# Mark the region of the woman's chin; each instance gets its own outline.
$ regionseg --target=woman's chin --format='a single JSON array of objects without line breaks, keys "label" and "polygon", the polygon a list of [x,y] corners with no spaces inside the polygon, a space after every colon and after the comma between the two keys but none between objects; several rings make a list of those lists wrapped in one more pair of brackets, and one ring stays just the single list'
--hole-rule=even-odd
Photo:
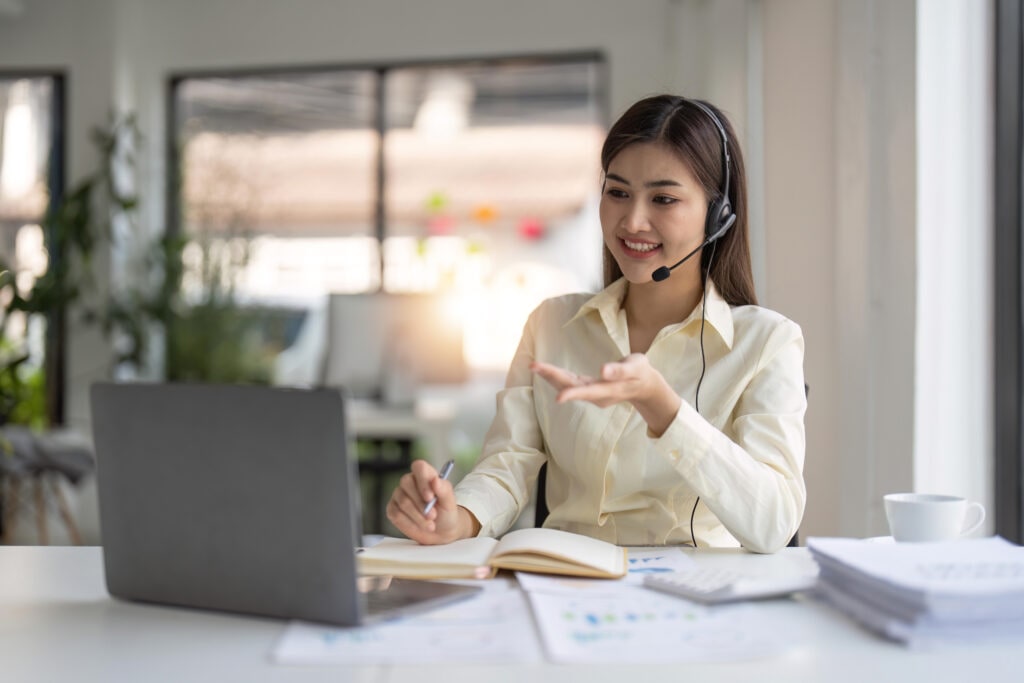
[{"label": "woman's chin", "polygon": [[633,268],[628,270],[623,270],[623,275],[630,284],[639,285],[653,282],[653,273],[656,267],[652,267],[648,269]]}]

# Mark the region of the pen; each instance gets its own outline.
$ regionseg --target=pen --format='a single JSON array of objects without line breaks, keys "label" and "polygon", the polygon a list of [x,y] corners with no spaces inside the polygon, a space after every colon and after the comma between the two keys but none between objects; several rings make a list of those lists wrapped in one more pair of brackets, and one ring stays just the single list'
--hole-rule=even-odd
[{"label": "pen", "polygon": [[[449,459],[443,466],[440,472],[440,478],[443,480],[447,480],[454,467],[454,460]],[[427,515],[433,508],[437,500],[436,494],[435,497],[426,504],[423,510],[423,516]]]}]

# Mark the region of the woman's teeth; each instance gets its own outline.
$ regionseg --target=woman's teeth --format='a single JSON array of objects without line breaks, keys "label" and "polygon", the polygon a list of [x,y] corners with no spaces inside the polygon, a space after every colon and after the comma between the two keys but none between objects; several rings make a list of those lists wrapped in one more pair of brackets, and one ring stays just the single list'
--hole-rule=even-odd
[{"label": "woman's teeth", "polygon": [[642,252],[648,252],[660,246],[659,244],[640,242],[631,242],[623,239],[624,244],[631,250]]}]

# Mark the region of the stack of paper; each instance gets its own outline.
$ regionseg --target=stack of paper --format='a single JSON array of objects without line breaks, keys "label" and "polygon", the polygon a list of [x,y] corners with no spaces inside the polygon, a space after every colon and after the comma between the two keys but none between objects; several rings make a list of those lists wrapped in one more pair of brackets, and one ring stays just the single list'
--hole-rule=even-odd
[{"label": "stack of paper", "polygon": [[818,591],[829,602],[869,628],[889,638],[914,646],[928,646],[1001,637],[1024,637],[1024,549],[998,537],[931,543],[883,543],[843,538],[810,538],[807,545],[820,568]]}]

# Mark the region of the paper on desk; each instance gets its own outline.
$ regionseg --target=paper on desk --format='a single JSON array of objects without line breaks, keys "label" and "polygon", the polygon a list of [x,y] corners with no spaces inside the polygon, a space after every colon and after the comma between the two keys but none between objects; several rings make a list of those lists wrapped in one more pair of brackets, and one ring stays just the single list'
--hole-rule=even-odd
[{"label": "paper on desk", "polygon": [[543,658],[524,595],[518,590],[488,590],[479,595],[427,613],[384,624],[353,628],[336,628],[300,622],[290,624],[274,648],[272,658],[275,662],[285,664],[318,664],[427,663],[450,662],[456,659],[461,662],[537,662]]},{"label": "paper on desk", "polygon": [[817,595],[877,633],[916,649],[936,649],[940,647],[961,646],[1003,639],[1020,640],[1024,635],[1024,618],[996,619],[968,622],[946,621],[931,619],[908,621],[895,617],[829,583],[822,583],[817,590]]},{"label": "paper on desk", "polygon": [[785,649],[781,637],[755,605],[739,605],[705,607],[682,599],[627,585],[614,593],[571,594],[539,591],[528,594],[548,657],[554,662],[616,662],[631,663],[744,660],[776,655]]},{"label": "paper on desk", "polygon": [[954,595],[976,597],[992,596],[1003,599],[1013,596],[1024,596],[1024,549],[999,537],[959,539],[941,542],[880,544],[845,538],[823,538],[811,537],[807,545],[818,562],[827,561],[829,567],[866,577],[924,596]]},{"label": "paper on desk", "polygon": [[628,548],[628,571],[626,577],[616,580],[580,578],[517,572],[517,580],[524,591],[605,593],[618,591],[621,586],[642,585],[644,576],[654,573],[668,573],[688,570],[696,567],[695,561],[677,548],[667,547],[665,548]]}]

